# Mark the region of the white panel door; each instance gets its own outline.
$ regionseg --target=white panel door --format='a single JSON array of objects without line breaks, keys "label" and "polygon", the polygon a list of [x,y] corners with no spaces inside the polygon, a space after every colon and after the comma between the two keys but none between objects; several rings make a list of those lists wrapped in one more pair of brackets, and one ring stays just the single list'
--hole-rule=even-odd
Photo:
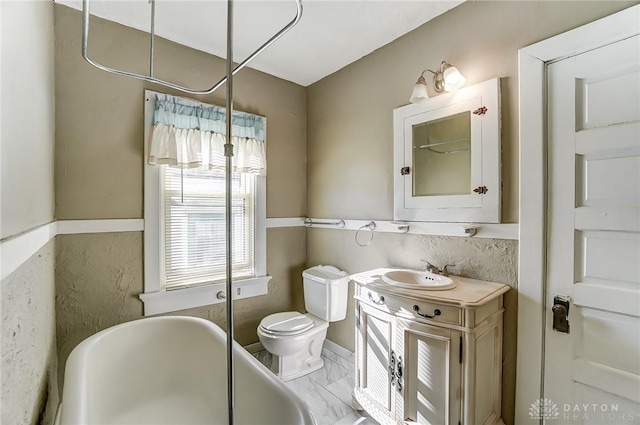
[{"label": "white panel door", "polygon": [[[640,423],[640,59],[640,38],[636,36],[595,50],[553,63],[548,66],[549,131],[548,170],[548,197],[547,308],[544,393],[548,409],[545,414],[548,423],[587,424]],[[570,297],[569,334],[552,331],[554,297],[557,293]]]}]

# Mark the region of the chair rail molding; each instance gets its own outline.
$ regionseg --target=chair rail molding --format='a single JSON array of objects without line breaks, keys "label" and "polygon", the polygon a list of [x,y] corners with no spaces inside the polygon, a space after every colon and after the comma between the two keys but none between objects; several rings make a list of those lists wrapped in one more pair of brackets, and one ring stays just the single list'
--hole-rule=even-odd
[{"label": "chair rail molding", "polygon": [[101,233],[142,231],[144,227],[143,219],[106,219],[102,220],[68,220],[54,221],[29,230],[17,235],[6,238],[0,241],[0,281],[11,274],[33,255],[57,235],[70,234]]},{"label": "chair rail molding", "polygon": [[[0,281],[11,274],[27,260],[47,243],[58,235],[125,232],[144,232],[144,219],[134,219],[99,219],[77,220],[56,220],[31,229],[17,235],[8,237],[0,241]],[[430,223],[422,222],[400,222],[384,220],[377,220],[376,232],[402,233],[451,236],[471,236],[464,229],[472,229],[474,237],[485,238],[510,239],[518,240],[519,234],[519,224]],[[265,219],[267,229],[295,227],[305,227],[305,217],[278,217]],[[372,220],[345,220],[345,226],[340,230],[357,230]],[[310,227],[330,229],[336,226],[322,225],[321,222],[334,221],[333,219],[311,219],[320,223]]]}]

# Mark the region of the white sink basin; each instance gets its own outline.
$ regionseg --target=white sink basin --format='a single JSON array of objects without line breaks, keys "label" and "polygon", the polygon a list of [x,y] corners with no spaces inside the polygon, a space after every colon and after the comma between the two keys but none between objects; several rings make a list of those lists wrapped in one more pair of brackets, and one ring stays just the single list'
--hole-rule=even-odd
[{"label": "white sink basin", "polygon": [[429,290],[448,290],[456,287],[456,282],[447,277],[424,271],[406,270],[394,270],[383,274],[382,279],[386,283],[403,288]]}]

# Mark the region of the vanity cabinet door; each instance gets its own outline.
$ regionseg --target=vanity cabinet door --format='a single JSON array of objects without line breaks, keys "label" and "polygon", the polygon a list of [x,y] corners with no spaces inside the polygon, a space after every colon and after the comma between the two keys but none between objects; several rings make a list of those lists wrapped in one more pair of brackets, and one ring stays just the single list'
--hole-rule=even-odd
[{"label": "vanity cabinet door", "polygon": [[379,423],[396,423],[393,414],[392,384],[395,385],[395,378],[392,373],[392,346],[395,323],[395,317],[391,315],[360,302],[358,306],[358,311],[356,337],[356,374],[355,393],[356,399]]},{"label": "vanity cabinet door", "polygon": [[405,424],[458,425],[461,417],[462,373],[461,355],[462,333],[458,331],[437,327],[402,319],[397,319],[396,350],[402,355],[398,362],[401,367],[402,391],[396,391],[397,414],[404,419]]}]

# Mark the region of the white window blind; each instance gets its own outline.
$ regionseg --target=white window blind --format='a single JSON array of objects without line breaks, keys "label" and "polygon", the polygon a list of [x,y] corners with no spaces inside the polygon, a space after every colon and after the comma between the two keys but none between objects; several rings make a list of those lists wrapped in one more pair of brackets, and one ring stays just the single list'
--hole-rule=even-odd
[{"label": "white window blind", "polygon": [[[164,281],[166,290],[206,284],[223,281],[226,275],[225,208],[225,184],[224,173],[215,170],[187,169],[161,167],[162,227],[161,231],[164,247]],[[234,173],[232,177],[233,255],[233,280],[255,277],[254,253],[255,226],[255,175]]]}]

